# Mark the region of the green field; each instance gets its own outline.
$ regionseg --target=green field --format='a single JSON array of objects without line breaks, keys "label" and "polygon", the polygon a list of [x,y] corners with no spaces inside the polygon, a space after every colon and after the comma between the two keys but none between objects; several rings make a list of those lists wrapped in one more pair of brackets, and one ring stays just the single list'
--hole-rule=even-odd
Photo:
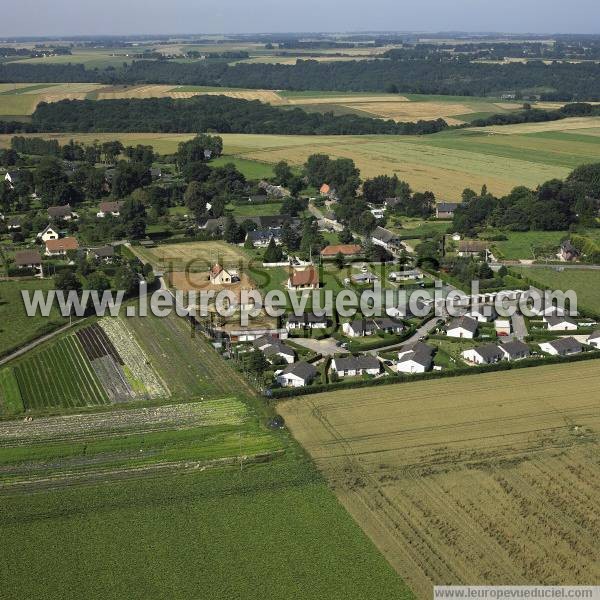
[{"label": "green field", "polygon": [[25,311],[21,295],[21,290],[32,292],[36,290],[49,291],[53,286],[52,282],[47,280],[23,280],[19,281],[0,281],[0,356],[7,354],[29,342],[65,324],[67,320],[60,315],[57,308],[53,307],[50,316],[46,318],[40,316],[28,317]]},{"label": "green field", "polygon": [[[223,134],[225,156],[219,160],[223,162],[242,160],[252,161],[252,168],[285,160],[295,167],[300,167],[311,153],[325,153],[334,158],[345,157],[352,158],[360,169],[363,177],[371,177],[381,174],[395,174],[401,179],[408,181],[415,190],[432,190],[439,200],[457,201],[466,186],[478,191],[485,183],[491,192],[501,195],[520,185],[534,188],[542,182],[555,178],[564,178],[579,164],[597,162],[600,148],[599,118],[587,118],[537,124],[533,127],[519,126],[518,130],[511,126],[478,130],[455,130],[427,136],[318,136]],[[179,142],[192,138],[191,134],[158,134],[82,134],[42,135],[65,143],[72,138],[88,142],[95,140],[119,139],[126,145],[153,144],[159,153],[175,153]],[[11,136],[0,136],[0,146],[8,146]],[[547,132],[538,130],[543,126],[556,128]],[[553,137],[549,144],[548,134]]]},{"label": "green field", "polygon": [[247,159],[228,156],[222,156],[210,163],[214,166],[223,166],[226,164],[234,164],[239,171],[243,173],[246,178],[251,179],[267,179],[273,177],[273,168],[271,164],[261,162]]},{"label": "green field", "polygon": [[600,270],[584,269],[566,269],[559,271],[560,267],[536,268],[514,267],[510,269],[520,274],[533,284],[554,290],[572,290],[577,293],[579,309],[590,311],[594,314],[600,316]]},{"label": "green field", "polygon": [[25,409],[40,409],[58,406],[65,408],[100,405],[108,403],[108,397],[89,362],[76,336],[68,336],[52,342],[49,348],[32,353],[14,367]]},{"label": "green field", "polygon": [[17,414],[23,412],[23,402],[14,369],[9,367],[0,370],[0,416],[11,415]]},{"label": "green field", "polygon": [[239,469],[233,468],[133,480],[93,486],[67,488],[27,495],[3,495],[0,518],[4,555],[3,599],[37,598],[140,599],[155,598],[229,600],[234,597],[249,600],[317,600],[386,600],[412,597],[400,579],[339,504],[311,465],[299,458]]}]

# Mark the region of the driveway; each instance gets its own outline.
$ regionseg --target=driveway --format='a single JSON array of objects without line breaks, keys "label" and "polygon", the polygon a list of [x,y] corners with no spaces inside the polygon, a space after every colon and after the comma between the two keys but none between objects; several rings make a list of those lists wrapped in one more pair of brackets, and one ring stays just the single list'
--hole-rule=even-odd
[{"label": "driveway", "polygon": [[324,356],[331,356],[335,354],[348,353],[348,351],[336,346],[336,340],[333,338],[327,338],[322,340],[318,340],[309,338],[289,338],[289,341],[304,347],[314,352],[322,354]]},{"label": "driveway", "polygon": [[525,320],[522,314],[516,313],[511,318],[512,327],[513,331],[511,337],[515,338],[519,340],[523,340],[528,336],[528,332]]}]

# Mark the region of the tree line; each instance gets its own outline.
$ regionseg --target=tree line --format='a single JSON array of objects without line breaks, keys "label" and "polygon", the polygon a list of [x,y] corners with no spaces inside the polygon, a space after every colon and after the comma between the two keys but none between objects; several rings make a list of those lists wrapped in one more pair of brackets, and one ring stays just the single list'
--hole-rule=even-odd
[{"label": "tree line", "polygon": [[32,116],[32,127],[41,132],[206,132],[317,135],[374,134],[412,135],[433,133],[449,127],[443,119],[405,123],[353,115],[340,115],[312,113],[296,108],[290,110],[274,107],[264,103],[221,96],[198,96],[188,99],[156,98],[143,99],[94,100],[64,100],[59,102],[39,104]]},{"label": "tree line", "polygon": [[504,64],[473,62],[469,58],[450,60],[414,55],[416,50],[412,49],[408,55],[391,55],[397,59],[380,59],[365,61],[320,62],[313,60],[298,60],[295,65],[242,63],[231,65],[224,61],[204,61],[182,63],[160,60],[142,60],[117,68],[110,66],[104,69],[87,69],[83,64],[28,64],[10,63],[0,64],[0,81],[21,83],[56,82],[94,82],[108,84],[166,84],[199,85],[264,89],[353,91],[385,92],[391,86],[403,93],[440,94],[471,96],[497,95],[507,91],[522,93],[535,89],[546,90],[540,93],[541,99],[563,101],[600,100],[600,66],[594,62],[569,63],[555,61],[549,64],[539,60]]}]

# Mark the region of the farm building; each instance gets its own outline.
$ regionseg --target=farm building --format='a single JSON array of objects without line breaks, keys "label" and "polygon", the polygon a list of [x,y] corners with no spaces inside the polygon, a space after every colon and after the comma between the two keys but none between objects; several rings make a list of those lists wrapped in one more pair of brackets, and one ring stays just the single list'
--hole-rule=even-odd
[{"label": "farm building", "polygon": [[303,387],[308,385],[313,381],[317,374],[317,369],[312,365],[304,361],[300,361],[300,362],[290,365],[281,371],[276,377],[278,383],[283,387]]},{"label": "farm building", "polygon": [[324,248],[321,252],[321,256],[324,258],[334,258],[338,254],[342,254],[343,256],[350,257],[356,256],[361,254],[362,250],[361,245],[351,244],[345,244],[341,245],[330,245]]},{"label": "farm building", "polygon": [[578,324],[574,320],[567,316],[546,316],[542,319],[547,325],[547,329],[550,331],[573,331],[578,329]]},{"label": "farm building", "polygon": [[45,254],[48,256],[65,256],[68,251],[75,251],[79,249],[79,244],[76,238],[70,237],[66,237],[66,238],[54,240],[48,240],[46,243],[46,249]]},{"label": "farm building", "polygon": [[119,217],[123,206],[123,202],[116,201],[114,202],[101,202],[97,214],[97,218],[105,218],[106,216]]},{"label": "farm building", "polygon": [[320,316],[313,313],[305,313],[301,315],[290,314],[288,318],[286,326],[288,330],[301,329],[326,329],[328,324],[326,316]]},{"label": "farm building", "polygon": [[459,205],[458,203],[438,203],[436,206],[436,219],[454,219],[454,214]]},{"label": "farm building", "polygon": [[332,359],[331,370],[336,373],[340,378],[347,377],[369,375],[379,375],[381,368],[379,360],[373,356],[360,356],[356,357],[345,357]]},{"label": "farm building", "polygon": [[484,365],[497,363],[504,359],[504,353],[497,344],[487,344],[482,346],[464,351],[460,355],[468,362],[477,365]]},{"label": "farm building", "polygon": [[600,349],[600,331],[597,331],[590,335],[587,341],[588,344],[598,349]]},{"label": "farm building", "polygon": [[291,290],[305,290],[318,289],[320,285],[318,271],[313,265],[306,268],[294,269],[293,270],[288,280],[288,288]]},{"label": "farm building", "polygon": [[567,356],[581,353],[583,350],[583,346],[578,340],[573,337],[567,337],[538,344],[540,348],[543,352],[545,352],[554,356]]},{"label": "farm building", "polygon": [[457,338],[473,339],[475,337],[478,327],[478,323],[476,320],[466,316],[462,316],[451,321],[447,326],[446,333],[448,337]]},{"label": "farm building", "polygon": [[421,342],[417,342],[411,346],[402,349],[398,354],[398,360],[396,367],[397,372],[402,373],[423,373],[428,371],[432,368],[433,362],[433,356],[435,349],[428,345]]}]

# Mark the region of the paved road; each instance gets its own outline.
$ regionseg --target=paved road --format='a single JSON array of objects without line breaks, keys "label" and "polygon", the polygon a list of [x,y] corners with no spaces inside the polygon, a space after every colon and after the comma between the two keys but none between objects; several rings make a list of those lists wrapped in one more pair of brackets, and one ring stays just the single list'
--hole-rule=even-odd
[{"label": "paved road", "polygon": [[428,334],[435,328],[440,317],[435,316],[419,327],[411,337],[401,343],[388,346],[369,351],[367,354],[376,355],[382,352],[384,352],[402,348],[402,347],[409,346],[419,341],[420,339]]},{"label": "paved road", "polygon": [[522,341],[528,336],[528,332],[525,320],[522,314],[514,314],[511,318],[512,327],[513,331],[511,337]]},{"label": "paved road", "polygon": [[[60,334],[68,330],[73,325],[71,324],[67,324],[51,333],[39,338],[27,345],[1,359],[0,360],[0,366],[1,366],[18,357],[28,352],[43,343],[50,340]],[[81,322],[80,319],[73,324]]]},{"label": "paved road", "polygon": [[570,263],[560,264],[545,264],[521,263],[517,261],[503,261],[496,263],[490,263],[491,268],[505,266],[509,267],[512,266],[533,269],[547,268],[559,271],[564,270],[600,270],[600,265],[584,264],[574,264]]},{"label": "paved road", "polygon": [[310,338],[289,338],[289,341],[304,347],[314,352],[322,354],[324,356],[332,356],[335,354],[346,354],[349,352],[335,345],[337,340],[333,338],[327,338],[322,340],[318,340]]}]

